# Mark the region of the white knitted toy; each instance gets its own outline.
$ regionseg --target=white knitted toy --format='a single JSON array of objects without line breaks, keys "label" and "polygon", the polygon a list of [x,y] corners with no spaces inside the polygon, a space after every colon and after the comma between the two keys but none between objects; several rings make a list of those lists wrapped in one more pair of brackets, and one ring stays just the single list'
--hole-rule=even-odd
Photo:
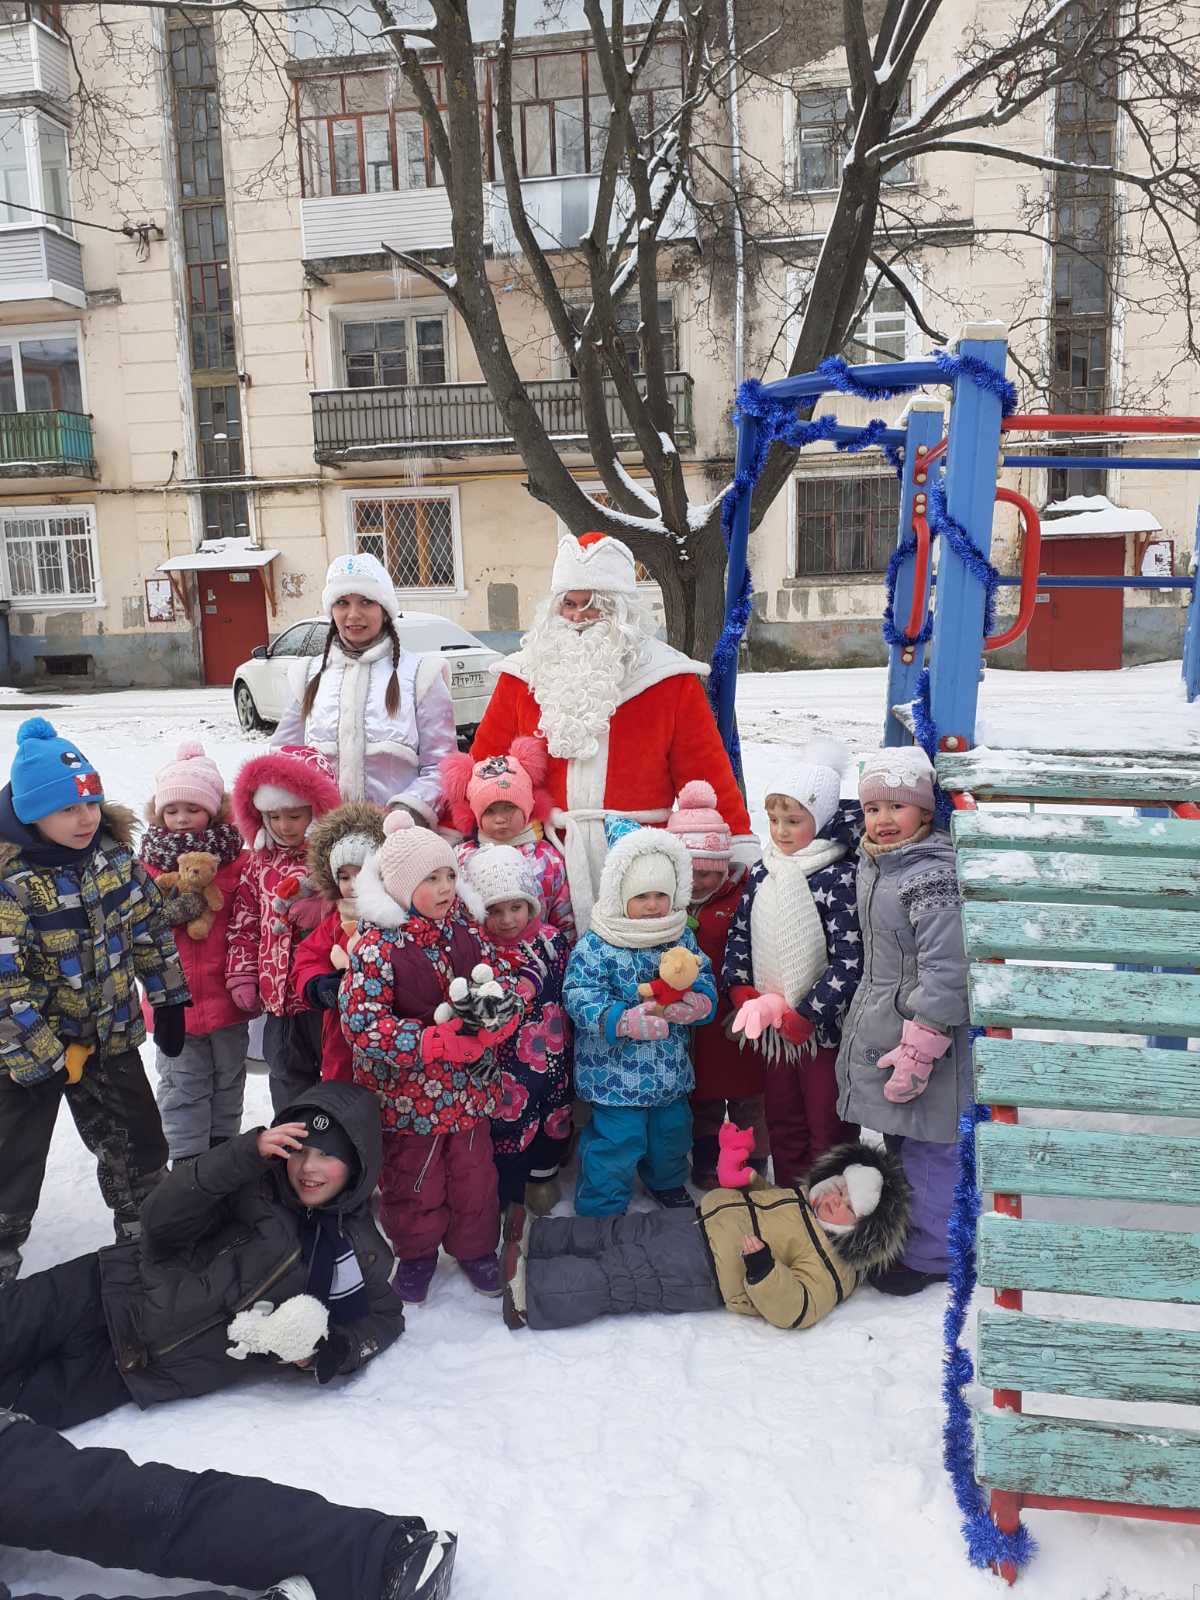
[{"label": "white knitted toy", "polygon": [[485,963],[479,963],[472,969],[470,981],[458,975],[451,981],[448,991],[450,1003],[442,1002],[433,1014],[436,1023],[445,1023],[458,1016],[469,1026],[488,1028],[495,1026],[511,1014],[512,1006],[505,1007],[505,991],[495,979],[493,968]]},{"label": "white knitted toy", "polygon": [[321,1301],[308,1294],[297,1294],[274,1307],[270,1301],[260,1301],[231,1319],[227,1329],[232,1341],[228,1354],[234,1359],[242,1360],[251,1354],[275,1355],[281,1362],[292,1363],[310,1358],[328,1331],[328,1309]]}]

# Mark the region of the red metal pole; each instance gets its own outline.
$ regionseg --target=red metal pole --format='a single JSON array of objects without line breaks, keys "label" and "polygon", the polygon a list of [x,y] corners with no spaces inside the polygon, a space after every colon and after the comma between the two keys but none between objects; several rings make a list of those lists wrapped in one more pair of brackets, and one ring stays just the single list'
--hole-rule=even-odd
[{"label": "red metal pole", "polygon": [[1036,608],[1040,567],[1041,525],[1037,511],[1030,501],[1018,492],[999,487],[996,491],[996,501],[1017,506],[1025,526],[1026,534],[1022,558],[1020,596],[1017,618],[1009,628],[984,640],[983,649],[986,653],[1009,645],[1022,636],[1030,625]]},{"label": "red metal pole", "polygon": [[1126,415],[1103,415],[1023,414],[1004,418],[1001,422],[1001,431],[1093,434],[1122,432],[1137,435],[1157,434],[1166,435],[1200,435],[1200,417],[1179,417],[1161,418]]}]

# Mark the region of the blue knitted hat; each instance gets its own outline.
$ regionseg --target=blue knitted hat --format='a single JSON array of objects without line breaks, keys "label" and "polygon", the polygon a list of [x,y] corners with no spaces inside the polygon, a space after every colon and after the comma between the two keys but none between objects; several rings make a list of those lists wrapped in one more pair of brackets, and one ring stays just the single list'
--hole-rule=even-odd
[{"label": "blue knitted hat", "polygon": [[51,723],[42,717],[33,717],[22,723],[17,732],[17,747],[10,773],[14,811],[21,823],[33,823],[55,811],[80,802],[100,803],[105,799],[100,775],[72,742],[59,736]]},{"label": "blue knitted hat", "polygon": [[605,817],[604,826],[607,846],[610,849],[622,838],[631,833],[638,831],[642,825],[633,819],[625,816],[618,815]]}]

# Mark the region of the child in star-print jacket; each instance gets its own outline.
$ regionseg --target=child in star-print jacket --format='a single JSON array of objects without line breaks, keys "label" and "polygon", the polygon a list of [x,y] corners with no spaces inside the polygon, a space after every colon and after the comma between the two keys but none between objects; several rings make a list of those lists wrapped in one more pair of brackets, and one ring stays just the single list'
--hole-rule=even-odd
[{"label": "child in star-print jacket", "polygon": [[861,807],[840,801],[841,770],[848,753],[832,742],[815,742],[802,753],[804,760],[785,792],[772,792],[765,798],[771,833],[760,863],[751,869],[728,936],[721,982],[737,1009],[731,1027],[747,1048],[759,1049],[767,1064],[764,1107],[775,1181],[785,1186],[796,1182],[826,1150],[858,1135],[858,1128],[838,1118],[835,1068],[843,1020],[861,976],[861,941],[856,902],[856,849],[862,830]]},{"label": "child in star-print jacket", "polygon": [[[354,1081],[374,1091],[380,1102],[385,1147],[380,1182],[380,1221],[399,1258],[393,1287],[405,1302],[420,1303],[426,1298],[442,1246],[454,1256],[477,1292],[499,1296],[502,1287],[496,1254],[500,1217],[489,1120],[496,1111],[500,1086],[494,1051],[522,1021],[523,1009],[513,972],[482,928],[483,908],[470,886],[461,882],[452,846],[398,808],[384,820],[385,843],[364,862],[354,885],[359,934],[349,942],[350,968],[338,994],[342,1028],[351,1046]],[[455,978],[469,979],[480,963],[494,968],[507,1015],[499,1027],[468,1026],[459,1017],[437,1020]]]}]

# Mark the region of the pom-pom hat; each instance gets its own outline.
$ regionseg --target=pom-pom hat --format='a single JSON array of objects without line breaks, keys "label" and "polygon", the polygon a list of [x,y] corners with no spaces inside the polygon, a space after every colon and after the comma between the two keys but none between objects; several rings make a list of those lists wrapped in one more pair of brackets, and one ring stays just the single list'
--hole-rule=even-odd
[{"label": "pom-pom hat", "polygon": [[[817,834],[821,832],[834,817],[840,802],[842,772],[849,759],[849,753],[843,745],[834,740],[817,740],[804,747],[800,753],[801,763],[789,780],[786,789],[773,791],[796,801],[807,810],[813,818]],[[767,795],[768,805],[773,795]]]},{"label": "pom-pom hat", "polygon": [[357,594],[380,605],[394,624],[398,620],[400,609],[394,585],[382,563],[372,553],[354,552],[337,557],[328,567],[321,603],[324,614],[330,617],[335,600],[350,594]]},{"label": "pom-pom hat", "polygon": [[55,811],[80,803],[102,803],[105,797],[99,774],[74,743],[60,736],[50,722],[40,716],[24,720],[17,731],[17,750],[12,763],[10,777],[14,813],[23,824],[33,823]]},{"label": "pom-pom hat", "polygon": [[526,734],[515,739],[508,753],[489,757],[474,763],[466,753],[455,752],[442,760],[439,770],[452,824],[462,832],[467,832],[482,818],[488,807],[498,802],[508,802],[519,808],[527,824],[533,818],[546,818],[551,811],[551,798],[543,786],[549,763],[545,740]]},{"label": "pom-pom hat", "polygon": [[732,856],[732,837],[730,828],[716,808],[716,795],[712,785],[703,780],[694,780],[685,784],[677,798],[677,808],[667,820],[666,830],[681,840],[691,855],[693,868],[703,870],[719,869],[727,866]]},{"label": "pom-pom hat", "polygon": [[862,803],[885,802],[899,805],[910,804],[929,811],[934,809],[934,770],[926,753],[918,746],[906,746],[885,749],[867,756],[862,765],[859,782],[859,798]]},{"label": "pom-pom hat", "polygon": [[439,834],[419,825],[408,812],[398,808],[387,816],[384,823],[385,840],[375,857],[379,877],[387,893],[406,911],[411,909],[413,893],[424,880],[437,870],[447,868],[458,875],[458,865],[453,849]]},{"label": "pom-pom hat", "polygon": [[541,917],[542,911],[537,879],[531,864],[521,851],[509,845],[495,845],[472,853],[462,867],[463,879],[477,894],[484,909],[508,900],[524,900],[530,907],[534,917]]},{"label": "pom-pom hat", "polygon": [[224,784],[219,770],[198,741],[188,740],[179,745],[174,759],[156,772],[153,803],[156,820],[161,823],[163,810],[169,805],[182,802],[199,806],[214,819],[219,813],[224,795]]},{"label": "pom-pom hat", "polygon": [[592,532],[583,534],[579,539],[567,534],[560,539],[552,572],[551,589],[552,594],[563,594],[572,591],[636,594],[637,590],[635,561],[631,550],[621,541],[609,535]]}]

